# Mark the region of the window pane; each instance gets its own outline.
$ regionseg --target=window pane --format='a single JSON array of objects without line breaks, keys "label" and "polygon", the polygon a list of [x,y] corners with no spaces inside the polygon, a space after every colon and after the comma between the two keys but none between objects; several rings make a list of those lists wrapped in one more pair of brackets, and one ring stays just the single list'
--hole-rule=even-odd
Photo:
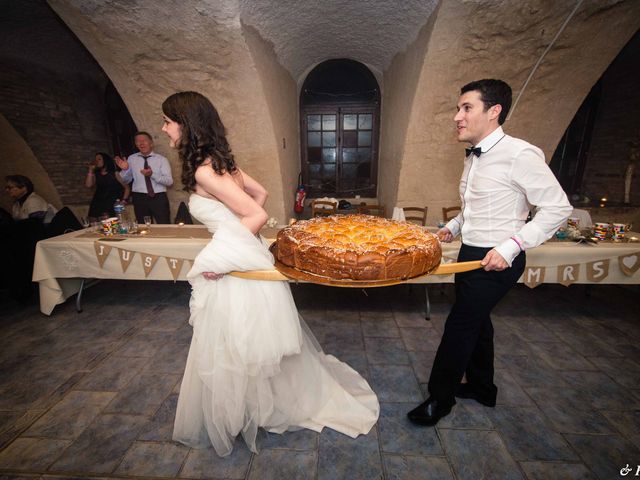
[{"label": "window pane", "polygon": [[336,149],[334,148],[323,148],[322,151],[322,159],[323,163],[335,163],[336,159]]},{"label": "window pane", "polygon": [[308,138],[307,142],[309,147],[317,147],[321,146],[321,133],[319,132],[308,132]]},{"label": "window pane", "polygon": [[356,177],[358,164],[347,164],[343,165],[342,172],[342,179],[345,180],[345,179],[354,180]]},{"label": "window pane", "polygon": [[343,129],[346,130],[356,130],[357,128],[357,115],[355,114],[347,114],[349,115],[344,115],[343,120]]},{"label": "window pane", "polygon": [[334,115],[322,115],[322,129],[326,131],[336,130],[336,116]]},{"label": "window pane", "polygon": [[335,164],[327,164],[323,165],[323,179],[325,182],[328,181],[333,181],[335,178]]},{"label": "window pane", "polygon": [[369,131],[358,131],[358,145],[361,146],[370,146],[371,144],[371,132]]},{"label": "window pane", "polygon": [[353,148],[343,148],[342,151],[342,159],[343,163],[356,163],[357,161],[357,149]]},{"label": "window pane", "polygon": [[310,130],[321,130],[321,115],[308,115],[307,117],[308,125],[307,129]]},{"label": "window pane", "polygon": [[369,148],[359,148],[358,151],[358,161],[361,162],[367,162],[371,160],[371,149]]},{"label": "window pane", "polygon": [[322,135],[322,145],[325,147],[335,147],[336,145],[336,136],[335,132],[323,132]]},{"label": "window pane", "polygon": [[372,128],[372,114],[360,114],[358,120],[358,129],[363,130],[371,130]]},{"label": "window pane", "polygon": [[346,147],[356,147],[357,145],[357,131],[353,130],[355,131],[344,131],[343,134],[343,146]]},{"label": "window pane", "polygon": [[364,179],[369,180],[371,167],[371,163],[367,162],[362,162],[364,163],[359,163],[357,167],[357,177],[360,179]]},{"label": "window pane", "polygon": [[321,181],[320,172],[321,167],[320,163],[315,165],[309,165],[309,182],[311,186],[319,187],[321,185]]},{"label": "window pane", "polygon": [[318,163],[321,161],[322,149],[318,147],[307,148],[307,159],[309,163]]}]

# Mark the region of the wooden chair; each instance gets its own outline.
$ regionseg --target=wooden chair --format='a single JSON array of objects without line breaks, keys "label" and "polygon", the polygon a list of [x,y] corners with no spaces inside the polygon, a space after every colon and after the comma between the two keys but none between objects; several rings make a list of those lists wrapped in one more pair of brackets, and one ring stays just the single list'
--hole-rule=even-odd
[{"label": "wooden chair", "polygon": [[374,205],[360,204],[357,209],[357,213],[369,215],[379,216],[385,218],[386,218],[386,209],[384,205]]},{"label": "wooden chair", "polygon": [[445,223],[454,218],[458,213],[461,209],[461,207],[457,206],[453,206],[455,207],[444,207],[442,208],[443,220]]},{"label": "wooden chair", "polygon": [[332,215],[337,213],[337,203],[331,201],[321,200],[313,200],[311,204],[311,209],[312,217],[321,216],[325,216]]},{"label": "wooden chair", "polygon": [[423,226],[426,226],[428,207],[403,207],[404,212],[406,221],[419,224]]}]

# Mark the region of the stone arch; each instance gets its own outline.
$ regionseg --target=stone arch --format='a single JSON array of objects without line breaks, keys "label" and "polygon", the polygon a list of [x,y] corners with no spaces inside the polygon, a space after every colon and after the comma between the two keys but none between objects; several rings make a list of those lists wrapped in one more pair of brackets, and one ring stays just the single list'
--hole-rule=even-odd
[{"label": "stone arch", "polygon": [[465,2],[442,2],[414,45],[393,63],[384,76],[392,79],[401,71],[409,71],[408,62],[415,62],[421,51],[425,52],[420,68],[410,107],[408,125],[402,142],[397,142],[395,151],[402,158],[395,164],[397,184],[387,183],[382,193],[384,203],[402,205],[419,202],[430,206],[430,222],[437,221],[440,207],[458,203],[457,185],[462,167],[462,146],[455,141],[452,121],[459,88],[467,82],[480,78],[501,78],[510,83],[516,97],[537,62],[558,31],[563,31],[533,73],[515,111],[505,126],[505,130],[515,136],[520,136],[541,147],[549,159],[556,145],[583,99],[608,65],[640,26],[640,2],[600,2],[593,0],[570,4],[541,0],[537,2],[520,2],[513,0],[498,4],[489,1],[477,2],[471,5]]}]

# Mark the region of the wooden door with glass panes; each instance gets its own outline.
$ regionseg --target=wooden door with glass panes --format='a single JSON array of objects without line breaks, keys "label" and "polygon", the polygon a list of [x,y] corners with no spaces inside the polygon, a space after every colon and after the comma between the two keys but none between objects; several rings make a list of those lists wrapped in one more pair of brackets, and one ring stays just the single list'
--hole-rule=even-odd
[{"label": "wooden door with glass panes", "polygon": [[326,196],[341,197],[353,197],[357,195],[375,198],[377,185],[377,127],[376,108],[368,106],[334,107],[325,106],[315,107],[310,106],[303,111],[302,131],[303,173],[304,182],[308,190],[309,197],[314,198]]}]

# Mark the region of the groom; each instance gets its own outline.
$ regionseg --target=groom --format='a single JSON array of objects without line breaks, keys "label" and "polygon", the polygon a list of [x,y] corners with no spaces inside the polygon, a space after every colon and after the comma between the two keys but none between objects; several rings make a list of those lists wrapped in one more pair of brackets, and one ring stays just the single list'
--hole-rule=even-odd
[{"label": "groom", "polygon": [[[491,311],[519,279],[525,268],[525,250],[535,247],[550,238],[573,211],[566,196],[547,164],[542,150],[524,141],[505,134],[502,127],[511,106],[512,91],[508,84],[501,80],[487,79],[472,82],[462,87],[454,120],[459,141],[469,143],[459,188],[462,206],[461,212],[438,232],[439,239],[447,243],[460,234],[463,240],[457,261],[482,260],[483,269],[455,274],[456,299],[445,325],[444,333],[435,358],[428,386],[430,397],[407,415],[409,420],[418,425],[432,426],[450,412],[456,397],[473,399],[491,408],[496,405],[497,388],[493,382],[494,368],[493,326],[490,317]],[[531,205],[536,205],[536,214],[531,222],[525,223]],[[460,383],[466,372],[467,383]]]}]

